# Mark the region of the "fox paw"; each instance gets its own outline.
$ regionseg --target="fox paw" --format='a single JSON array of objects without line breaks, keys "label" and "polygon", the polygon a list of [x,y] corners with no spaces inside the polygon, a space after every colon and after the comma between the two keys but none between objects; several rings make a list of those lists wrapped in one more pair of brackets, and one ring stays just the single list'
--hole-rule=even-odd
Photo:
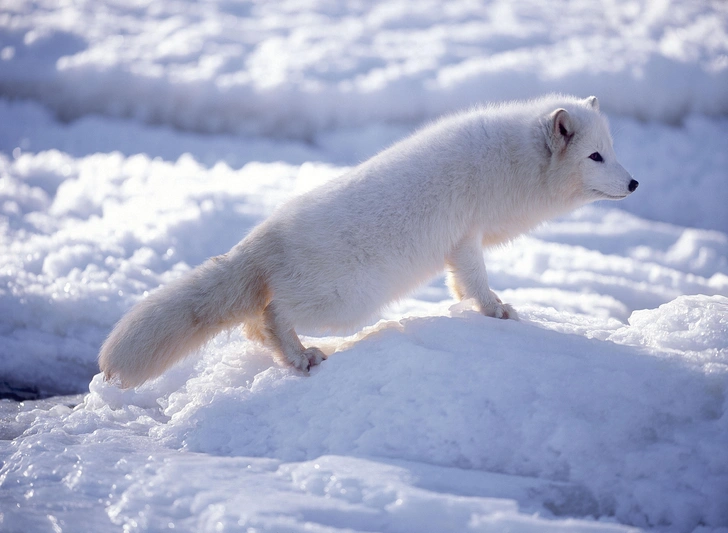
[{"label": "fox paw", "polygon": [[514,308],[509,304],[504,304],[499,300],[486,306],[482,309],[482,313],[487,316],[502,319],[509,319],[518,320],[518,315]]},{"label": "fox paw", "polygon": [[309,348],[304,350],[296,360],[291,362],[294,367],[307,372],[311,369],[310,368],[319,364],[326,359],[326,355],[319,349],[314,347]]}]

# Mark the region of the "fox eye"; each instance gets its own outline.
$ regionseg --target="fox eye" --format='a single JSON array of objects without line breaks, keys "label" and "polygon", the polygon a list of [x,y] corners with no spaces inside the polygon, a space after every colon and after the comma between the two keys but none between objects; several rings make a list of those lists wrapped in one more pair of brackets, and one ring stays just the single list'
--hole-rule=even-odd
[{"label": "fox eye", "polygon": [[594,152],[588,157],[591,159],[596,162],[602,162],[604,161],[600,153],[598,152]]}]

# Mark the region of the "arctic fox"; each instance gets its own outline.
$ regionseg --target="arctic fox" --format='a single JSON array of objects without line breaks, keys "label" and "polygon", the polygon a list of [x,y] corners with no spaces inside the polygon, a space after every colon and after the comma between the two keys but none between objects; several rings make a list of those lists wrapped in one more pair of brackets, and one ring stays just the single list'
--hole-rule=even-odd
[{"label": "arctic fox", "polygon": [[516,311],[490,290],[482,248],[505,242],[549,219],[592,201],[624,198],[636,189],[638,182],[617,162],[606,120],[600,112],[597,99],[550,95],[536,100],[481,107],[440,119],[366,161],[344,175],[286,203],[223,256],[213,257],[180,279],[161,288],[137,304],[117,324],[100,350],[99,364],[107,379],[117,378],[123,387],[135,386],[157,375],[222,331],[243,323],[247,336],[271,347],[279,361],[305,371],[326,358],[318,348],[302,346],[295,328],[322,329],[349,328],[376,314],[384,305],[403,296],[444,269],[449,269],[449,286],[457,299],[473,298],[483,314],[493,317],[517,319]]}]

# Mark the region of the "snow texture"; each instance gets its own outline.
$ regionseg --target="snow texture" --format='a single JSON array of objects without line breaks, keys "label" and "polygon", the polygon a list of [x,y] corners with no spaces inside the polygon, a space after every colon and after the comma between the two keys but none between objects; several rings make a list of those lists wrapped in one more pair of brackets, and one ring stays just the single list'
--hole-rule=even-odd
[{"label": "snow texture", "polygon": [[[273,532],[637,531],[727,533],[728,516],[728,6],[722,2],[683,0],[543,3],[534,0],[337,2],[320,1],[244,2],[6,0],[0,7],[0,394],[16,400],[0,400],[0,532],[118,531]],[[96,373],[99,346],[121,315],[142,297],[213,255],[225,252],[285,200],[332,178],[436,116],[478,103],[535,96],[549,91],[598,96],[614,132],[616,153],[641,185],[625,202],[591,205],[485,254],[492,286],[520,312],[521,322],[492,320],[451,299],[441,277],[386,310],[380,320],[344,337],[303,338],[332,355],[308,377],[274,364],[268,352],[236,330],[217,337],[199,353],[138,390],[119,390]]]}]

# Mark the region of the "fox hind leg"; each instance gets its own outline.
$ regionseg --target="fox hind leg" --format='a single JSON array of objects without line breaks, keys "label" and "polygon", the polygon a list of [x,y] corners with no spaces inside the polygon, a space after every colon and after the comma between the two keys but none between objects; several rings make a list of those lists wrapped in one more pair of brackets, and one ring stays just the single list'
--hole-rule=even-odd
[{"label": "fox hind leg", "polygon": [[275,302],[271,302],[265,309],[263,315],[263,328],[267,344],[274,348],[280,362],[307,372],[311,367],[320,364],[327,356],[320,350],[314,347],[306,348],[301,344],[300,340],[293,327],[285,322],[277,311]]}]

